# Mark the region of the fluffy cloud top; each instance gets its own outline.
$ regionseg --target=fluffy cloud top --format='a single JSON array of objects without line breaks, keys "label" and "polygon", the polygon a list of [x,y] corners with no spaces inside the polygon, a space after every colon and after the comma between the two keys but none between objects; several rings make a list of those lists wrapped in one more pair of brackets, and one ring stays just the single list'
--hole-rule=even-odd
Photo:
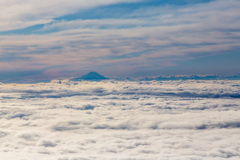
[{"label": "fluffy cloud top", "polygon": [[112,81],[94,82],[86,82],[52,81],[52,83],[24,84],[1,84],[0,87],[1,92],[0,97],[1,112],[0,117],[1,121],[0,128],[0,157],[6,159],[13,160],[17,157],[23,159],[54,159],[58,160],[89,159],[153,159],[211,159],[238,159],[240,146],[238,139],[240,134],[239,127],[240,127],[239,108],[240,102],[239,97],[232,97],[228,95],[239,95],[240,81],[173,81],[159,82],[155,81],[147,82]]}]

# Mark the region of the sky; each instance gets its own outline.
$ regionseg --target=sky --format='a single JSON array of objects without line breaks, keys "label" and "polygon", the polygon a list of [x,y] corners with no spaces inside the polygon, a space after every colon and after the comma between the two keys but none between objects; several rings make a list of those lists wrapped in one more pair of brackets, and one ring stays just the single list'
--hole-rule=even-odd
[{"label": "sky", "polygon": [[0,1],[0,81],[23,80],[44,80],[57,78],[76,77],[80,76],[90,71],[96,71],[106,76],[146,76],[180,74],[239,74],[240,66],[238,62],[240,58],[240,10],[240,0],[119,0],[40,0],[26,0],[19,2],[18,0]]}]

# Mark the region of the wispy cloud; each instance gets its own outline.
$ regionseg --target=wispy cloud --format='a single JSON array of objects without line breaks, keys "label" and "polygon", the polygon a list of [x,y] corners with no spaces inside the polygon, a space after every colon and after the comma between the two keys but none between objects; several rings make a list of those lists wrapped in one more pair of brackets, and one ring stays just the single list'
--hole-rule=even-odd
[{"label": "wispy cloud", "polygon": [[36,0],[28,0],[20,2],[16,0],[12,0],[12,1],[1,2],[0,4],[1,8],[0,14],[1,28],[2,32],[4,30],[16,29],[25,27],[36,24],[51,22],[54,18],[67,14],[73,13],[81,9],[87,9],[100,6],[112,4],[116,4],[121,2],[132,3],[130,2],[135,2],[138,0],[125,1],[127,0],[94,0],[90,2],[86,0],[72,0],[68,1],[64,0],[56,0],[48,1],[44,0],[40,2]]},{"label": "wispy cloud", "polygon": [[[56,1],[37,3],[29,2],[23,5],[17,5],[13,2],[4,4],[9,10],[14,6],[20,9],[15,9],[18,11],[8,17],[4,18],[2,13],[2,19],[9,22],[4,23],[3,30],[10,30],[14,28],[10,23],[19,20],[22,25],[17,25],[19,29],[29,25],[27,23],[35,23],[35,21],[43,21],[48,18],[51,20],[34,29],[34,26],[29,34],[27,28],[21,35],[21,30],[12,32],[1,32],[0,43],[1,68],[12,70],[21,68],[30,69],[36,69],[57,68],[60,70],[76,70],[76,68],[84,70],[94,70],[99,69],[107,71],[110,67],[115,70],[126,72],[132,72],[143,69],[160,69],[167,66],[174,66],[176,61],[201,57],[217,54],[227,54],[238,50],[240,43],[240,19],[239,11],[240,2],[236,0],[222,1],[224,0],[208,1],[205,3],[187,3],[183,5],[164,4],[140,6],[134,8],[130,8],[131,12],[120,16],[120,12],[115,13],[115,16],[109,18],[103,15],[96,18],[82,18],[75,15],[75,18],[56,18],[68,14],[72,14],[77,11],[83,9],[93,12],[104,5],[106,8],[117,7],[110,5],[127,1],[113,1],[108,1],[89,2],[85,1],[72,1],[67,4],[61,1]],[[25,9],[26,13],[20,13],[21,8],[28,4],[30,9]],[[26,17],[27,12],[37,16]],[[134,5],[143,3],[144,1],[139,2]],[[10,58],[12,54],[15,58]]]}]

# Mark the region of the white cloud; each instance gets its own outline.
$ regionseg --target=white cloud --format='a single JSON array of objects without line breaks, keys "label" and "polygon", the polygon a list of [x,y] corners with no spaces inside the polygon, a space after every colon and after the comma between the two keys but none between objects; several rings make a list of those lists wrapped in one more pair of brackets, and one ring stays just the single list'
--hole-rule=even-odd
[{"label": "white cloud", "polygon": [[23,159],[90,159],[129,159],[133,158],[138,159],[233,159],[239,158],[239,129],[240,125],[239,110],[240,101],[239,98],[232,98],[225,95],[240,95],[239,91],[240,81],[197,81],[193,80],[185,81],[159,81],[143,82],[115,81],[108,80],[100,82],[75,82],[63,81],[60,85],[57,80],[50,83],[26,84],[2,84],[0,87],[1,92],[0,97],[0,117],[1,121],[0,128],[0,156],[6,159],[12,160],[19,156]]},{"label": "white cloud", "polygon": [[53,0],[49,1],[45,0],[40,1],[36,0],[27,0],[19,2],[20,1],[14,0],[10,0],[12,1],[1,1],[0,4],[0,11],[1,31],[8,30],[23,28],[31,25],[45,23],[52,21],[53,19],[54,18],[68,14],[74,13],[75,12],[81,9],[87,9],[95,7],[100,6],[119,3],[122,2],[128,2],[126,3],[135,2],[139,0],[133,0],[129,1],[125,0],[92,0],[91,2],[87,0]]},{"label": "white cloud", "polygon": [[[116,18],[106,19],[83,20],[65,21],[55,21],[51,24],[45,26],[41,31],[58,30],[59,32],[49,34],[35,35],[23,35],[1,36],[0,41],[0,52],[2,61],[0,67],[11,70],[22,68],[29,69],[57,68],[59,70],[73,70],[77,68],[84,70],[95,70],[100,68],[108,72],[109,68],[114,68],[115,72],[121,71],[126,72],[137,69],[159,69],[166,66],[173,66],[175,61],[192,58],[196,56],[207,56],[215,54],[234,52],[239,46],[239,29],[240,24],[238,11],[240,3],[236,0],[223,1],[218,0],[209,3],[205,3],[192,6],[192,5],[181,7],[155,7],[148,9],[144,8],[140,9],[121,19]],[[71,5],[83,7],[96,5],[96,3],[85,3],[85,1],[75,1]],[[100,6],[108,3],[102,0]],[[67,12],[69,8],[67,4],[66,8]],[[74,3],[83,3],[78,5]],[[111,0],[107,2],[113,3]],[[65,12],[64,8],[61,12]],[[61,3],[53,1],[54,3]]]}]

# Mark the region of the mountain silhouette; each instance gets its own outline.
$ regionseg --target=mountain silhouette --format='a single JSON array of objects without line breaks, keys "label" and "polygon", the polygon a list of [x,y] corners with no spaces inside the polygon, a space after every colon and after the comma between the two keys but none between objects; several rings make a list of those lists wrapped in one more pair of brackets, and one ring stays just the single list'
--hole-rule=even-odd
[{"label": "mountain silhouette", "polygon": [[76,81],[80,81],[84,80],[91,81],[99,81],[109,79],[105,77],[96,72],[90,72],[80,77],[72,79],[70,80]]}]

